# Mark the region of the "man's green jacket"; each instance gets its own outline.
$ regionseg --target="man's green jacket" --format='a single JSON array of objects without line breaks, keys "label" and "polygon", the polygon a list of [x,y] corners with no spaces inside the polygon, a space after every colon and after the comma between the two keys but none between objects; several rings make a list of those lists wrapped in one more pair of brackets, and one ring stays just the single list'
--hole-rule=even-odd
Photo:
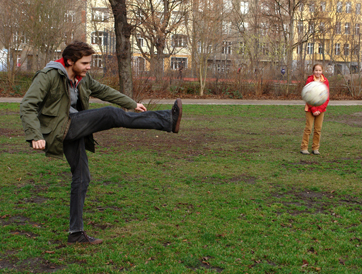
[{"label": "man's green jacket", "polygon": [[[61,70],[52,68],[46,68],[37,72],[30,87],[24,97],[20,105],[20,114],[25,132],[25,137],[28,142],[40,140],[46,140],[46,146],[45,151],[47,156],[59,158],[63,158],[63,141],[67,133],[71,121],[69,117],[70,99],[67,76]],[[114,89],[95,81],[88,73],[87,76],[82,78],[78,84],[79,104],[79,111],[89,109],[89,100],[90,96],[95,97],[108,102],[116,104],[128,109],[133,109],[137,107],[137,103],[127,96]],[[85,138],[87,150],[94,152],[94,143],[93,136],[91,135]]]}]

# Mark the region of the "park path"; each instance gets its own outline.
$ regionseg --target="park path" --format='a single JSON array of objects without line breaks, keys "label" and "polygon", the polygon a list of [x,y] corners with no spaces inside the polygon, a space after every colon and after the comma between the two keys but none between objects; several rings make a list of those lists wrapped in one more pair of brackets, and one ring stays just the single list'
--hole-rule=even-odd
[{"label": "park path", "polygon": [[[232,99],[182,99],[183,104],[210,105],[305,105],[304,101],[300,100],[254,100]],[[362,105],[362,100],[331,100],[328,106],[343,106]],[[173,104],[174,99],[146,99],[142,100],[143,104],[153,103],[158,104]],[[23,98],[7,97],[0,97],[0,103],[20,103]],[[90,102],[93,103],[106,103],[98,99],[91,99]]]}]

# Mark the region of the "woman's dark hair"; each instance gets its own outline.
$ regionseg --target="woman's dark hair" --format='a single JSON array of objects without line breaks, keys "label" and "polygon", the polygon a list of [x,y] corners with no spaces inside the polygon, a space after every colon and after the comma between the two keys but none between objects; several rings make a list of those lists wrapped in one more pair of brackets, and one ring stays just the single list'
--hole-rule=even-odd
[{"label": "woman's dark hair", "polygon": [[74,63],[80,59],[85,56],[89,56],[95,53],[95,52],[92,47],[87,44],[88,43],[78,41],[74,41],[65,48],[62,54],[62,56],[64,60],[65,66],[68,67],[69,65],[67,61],[70,60]]},{"label": "woman's dark hair", "polygon": [[322,65],[318,63],[314,65],[312,71],[314,71],[316,66],[320,66],[323,71],[323,65]]}]

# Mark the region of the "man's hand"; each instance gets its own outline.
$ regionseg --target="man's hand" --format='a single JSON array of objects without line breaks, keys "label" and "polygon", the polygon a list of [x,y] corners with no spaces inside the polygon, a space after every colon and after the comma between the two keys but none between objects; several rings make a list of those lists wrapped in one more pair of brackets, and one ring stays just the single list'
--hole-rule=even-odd
[{"label": "man's hand", "polygon": [[37,140],[39,141],[32,140],[32,146],[34,150],[43,150],[45,149],[46,141],[44,140]]},{"label": "man's hand", "polygon": [[322,112],[319,111],[317,111],[312,114],[315,116],[321,115],[319,114]]},{"label": "man's hand", "polygon": [[142,112],[147,111],[146,107],[142,104],[137,103],[137,108],[136,106],[135,110],[140,111]]}]

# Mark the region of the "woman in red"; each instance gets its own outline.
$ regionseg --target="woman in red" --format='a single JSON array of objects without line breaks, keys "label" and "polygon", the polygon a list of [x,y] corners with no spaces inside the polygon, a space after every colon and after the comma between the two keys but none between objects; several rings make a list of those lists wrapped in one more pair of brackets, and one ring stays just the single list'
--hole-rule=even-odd
[{"label": "woman in red", "polygon": [[[320,155],[319,149],[320,145],[321,131],[324,117],[324,113],[329,102],[329,94],[328,98],[325,103],[320,106],[311,106],[307,104],[305,105],[306,119],[306,125],[305,127],[301,145],[301,153],[305,155],[310,154],[308,150],[309,137],[311,133],[314,122],[314,131],[312,149],[312,153],[316,155]],[[313,67],[313,75],[309,76],[305,84],[307,84],[313,81],[319,81],[324,83],[328,88],[329,93],[329,83],[327,79],[323,74],[323,66],[320,64],[315,64]]]}]

